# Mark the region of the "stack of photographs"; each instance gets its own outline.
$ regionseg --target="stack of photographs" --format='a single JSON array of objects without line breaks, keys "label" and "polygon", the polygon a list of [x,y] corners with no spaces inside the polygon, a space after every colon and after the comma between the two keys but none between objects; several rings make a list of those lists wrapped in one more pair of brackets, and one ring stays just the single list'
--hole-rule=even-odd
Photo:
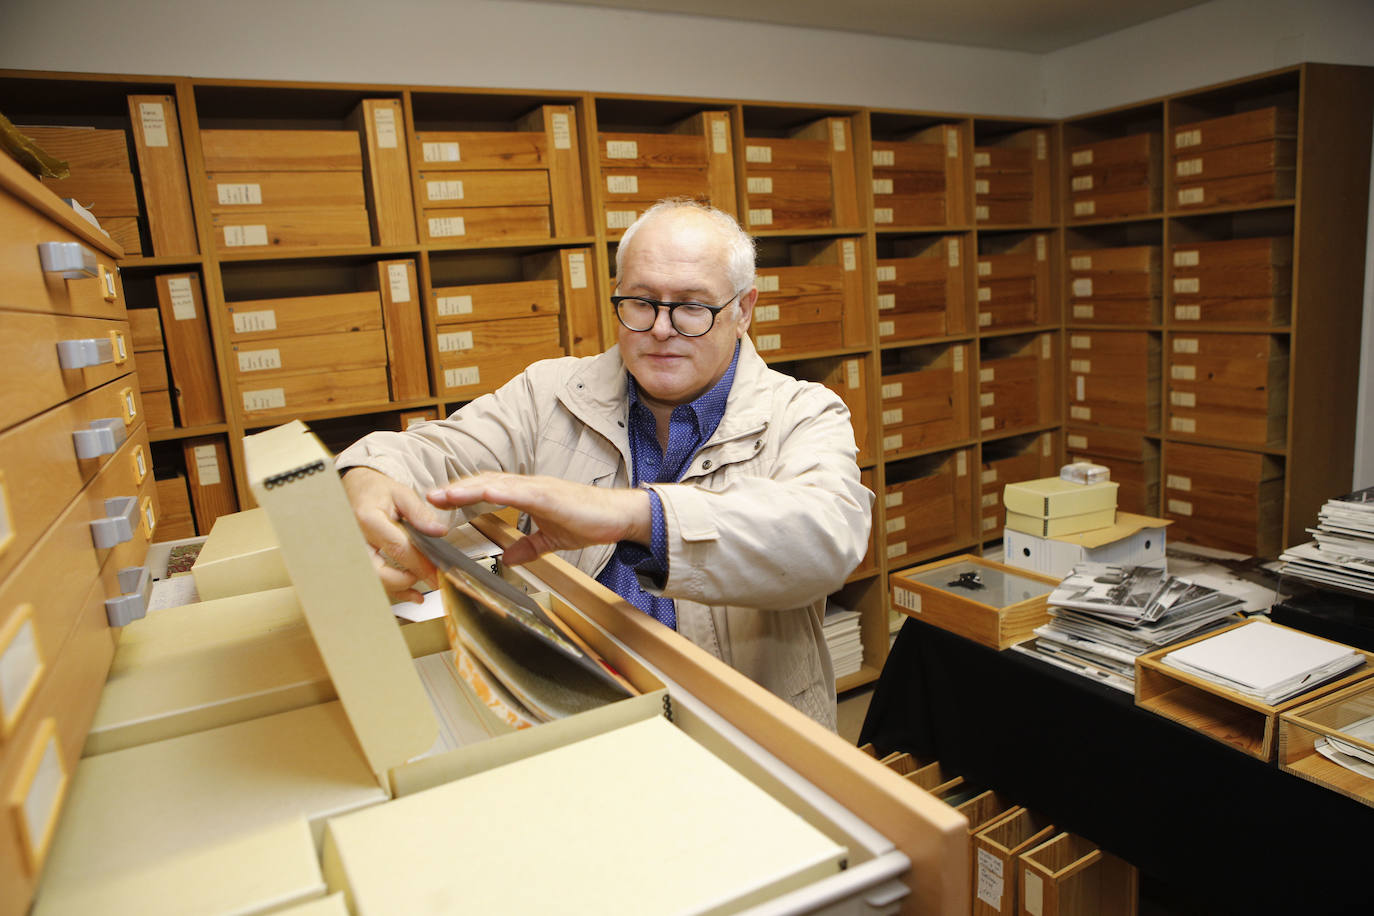
[{"label": "stack of photographs", "polygon": [[1374,595],[1374,486],[1328,501],[1319,512],[1317,528],[1307,530],[1315,537],[1313,541],[1291,547],[1280,556],[1284,563],[1283,572],[1324,587],[1334,586],[1367,596]]}]

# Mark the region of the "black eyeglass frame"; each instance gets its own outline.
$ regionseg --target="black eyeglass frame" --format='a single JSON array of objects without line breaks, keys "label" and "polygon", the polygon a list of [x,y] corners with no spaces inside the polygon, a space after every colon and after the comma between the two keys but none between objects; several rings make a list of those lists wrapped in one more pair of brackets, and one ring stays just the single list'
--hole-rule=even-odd
[{"label": "black eyeglass frame", "polygon": [[[657,321],[660,308],[668,308],[670,324],[678,335],[691,338],[705,336],[713,329],[717,315],[736,301],[749,288],[747,287],[736,292],[731,298],[721,305],[713,305],[692,301],[675,302],[658,300],[640,295],[634,296],[612,295],[610,300],[618,320],[627,330],[638,333],[651,331]],[[687,306],[707,309],[711,315],[711,323],[700,333],[687,333],[677,326],[674,316],[676,308]],[[636,300],[650,304],[655,307],[654,319],[647,328],[632,328],[622,316],[619,308],[621,303],[627,300]]]}]

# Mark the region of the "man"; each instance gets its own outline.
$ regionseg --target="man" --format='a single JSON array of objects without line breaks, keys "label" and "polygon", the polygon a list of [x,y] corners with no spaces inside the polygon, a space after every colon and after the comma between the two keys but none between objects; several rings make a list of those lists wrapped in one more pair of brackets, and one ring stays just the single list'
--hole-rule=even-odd
[{"label": "man", "polygon": [[552,549],[659,620],[832,729],[836,726],[834,679],[820,624],[826,598],[860,562],[867,547],[873,495],[859,483],[853,435],[844,403],[822,386],[796,380],[767,368],[747,336],[755,299],[753,242],[730,216],[688,200],[657,203],[626,231],[617,250],[618,344],[599,356],[540,361],[496,392],[469,403],[450,417],[403,433],[372,433],[338,456],[346,487],[386,588],[394,595],[417,599],[414,584],[433,572],[395,522],[403,516],[428,534],[443,534],[447,527],[431,509],[462,509],[487,504],[513,506],[527,515],[533,530],[505,552],[505,561],[516,565]]}]

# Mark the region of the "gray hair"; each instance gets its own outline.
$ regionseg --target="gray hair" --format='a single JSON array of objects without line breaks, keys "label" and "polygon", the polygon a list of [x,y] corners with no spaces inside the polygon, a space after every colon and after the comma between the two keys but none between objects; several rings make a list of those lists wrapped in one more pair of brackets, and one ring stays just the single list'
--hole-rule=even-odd
[{"label": "gray hair", "polygon": [[699,213],[710,221],[722,235],[727,247],[727,275],[734,291],[751,288],[754,283],[756,267],[756,247],[753,238],[746,233],[735,218],[726,212],[686,197],[676,197],[660,200],[643,213],[622,235],[616,253],[616,268],[617,278],[622,275],[624,253],[629,242],[639,228],[647,222],[667,213],[686,210]]}]

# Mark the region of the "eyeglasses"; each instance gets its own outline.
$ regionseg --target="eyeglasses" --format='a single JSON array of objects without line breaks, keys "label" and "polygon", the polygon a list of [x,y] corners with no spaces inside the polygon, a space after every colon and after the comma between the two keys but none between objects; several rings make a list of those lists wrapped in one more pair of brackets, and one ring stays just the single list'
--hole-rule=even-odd
[{"label": "eyeglasses", "polygon": [[624,327],[635,332],[648,331],[654,326],[661,308],[668,308],[670,323],[677,333],[686,337],[698,337],[707,334],[712,328],[718,313],[733,303],[745,290],[741,289],[722,305],[710,305],[694,302],[666,302],[644,297],[612,296],[611,302],[619,320]]}]

